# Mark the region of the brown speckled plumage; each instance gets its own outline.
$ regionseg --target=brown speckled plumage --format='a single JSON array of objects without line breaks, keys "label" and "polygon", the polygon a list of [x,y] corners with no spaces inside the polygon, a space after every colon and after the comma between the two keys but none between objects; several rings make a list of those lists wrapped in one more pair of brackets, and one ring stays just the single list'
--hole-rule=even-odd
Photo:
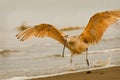
[{"label": "brown speckled plumage", "polygon": [[66,39],[66,44],[65,46],[71,51],[72,55],[77,54],[81,54],[83,52],[87,51],[88,46],[91,44],[95,44],[99,42],[105,30],[112,24],[116,22],[117,22],[118,18],[120,18],[120,9],[116,10],[108,11],[97,13],[91,17],[86,27],[83,32],[79,35],[73,36],[68,36],[65,40],[65,34],[59,30],[56,29],[53,25],[49,24],[43,24],[37,25],[31,28],[29,28],[24,31],[17,34],[16,37],[22,41],[26,40],[32,37],[33,36],[42,38],[43,37],[47,36],[55,39],[64,45]]}]

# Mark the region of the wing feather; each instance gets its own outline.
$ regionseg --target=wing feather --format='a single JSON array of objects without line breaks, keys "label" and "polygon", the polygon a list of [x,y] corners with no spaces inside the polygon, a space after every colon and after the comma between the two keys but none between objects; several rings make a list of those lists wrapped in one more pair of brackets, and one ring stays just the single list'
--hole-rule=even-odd
[{"label": "wing feather", "polygon": [[116,23],[118,19],[119,17],[120,19],[120,9],[111,11],[100,12],[102,13],[97,13],[91,17],[89,22],[87,26],[80,36],[80,37],[82,40],[83,41],[89,44],[94,44],[98,43],[102,36],[104,32],[108,27],[114,23]]},{"label": "wing feather", "polygon": [[16,37],[19,39],[21,40],[19,41],[23,41],[28,39],[32,37],[33,36],[40,38],[42,38],[46,36],[49,37],[53,38],[57,40],[63,44],[64,42],[64,34],[60,31],[58,30],[53,26],[49,24],[39,24],[41,25],[37,25],[31,28],[29,28],[25,30],[24,31],[17,34]]}]

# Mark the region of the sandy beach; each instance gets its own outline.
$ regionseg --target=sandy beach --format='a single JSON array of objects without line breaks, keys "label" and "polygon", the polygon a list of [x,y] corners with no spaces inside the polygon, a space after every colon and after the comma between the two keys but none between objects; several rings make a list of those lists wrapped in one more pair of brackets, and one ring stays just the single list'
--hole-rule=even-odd
[{"label": "sandy beach", "polygon": [[62,75],[53,76],[49,77],[40,78],[26,79],[29,80],[120,80],[120,66],[116,66],[118,67],[113,67],[101,69],[91,70],[90,73],[85,72],[87,71],[81,72],[75,72]]}]

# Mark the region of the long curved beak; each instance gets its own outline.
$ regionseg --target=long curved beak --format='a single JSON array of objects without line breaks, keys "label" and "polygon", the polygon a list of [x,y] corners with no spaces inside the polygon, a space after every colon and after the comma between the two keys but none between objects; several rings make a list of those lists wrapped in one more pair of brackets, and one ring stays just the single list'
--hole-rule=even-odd
[{"label": "long curved beak", "polygon": [[63,48],[62,57],[64,57],[65,48],[66,44],[66,43],[65,41]]},{"label": "long curved beak", "polygon": [[64,57],[65,48],[67,41],[67,39],[68,35],[65,35],[65,39],[63,48],[62,57]]}]

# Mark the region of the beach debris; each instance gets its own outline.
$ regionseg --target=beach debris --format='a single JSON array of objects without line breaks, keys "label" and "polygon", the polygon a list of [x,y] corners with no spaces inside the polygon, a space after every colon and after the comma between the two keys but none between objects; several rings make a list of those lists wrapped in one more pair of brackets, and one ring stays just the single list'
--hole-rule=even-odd
[{"label": "beach debris", "polygon": [[91,74],[93,72],[89,71],[86,71],[86,74]]}]

